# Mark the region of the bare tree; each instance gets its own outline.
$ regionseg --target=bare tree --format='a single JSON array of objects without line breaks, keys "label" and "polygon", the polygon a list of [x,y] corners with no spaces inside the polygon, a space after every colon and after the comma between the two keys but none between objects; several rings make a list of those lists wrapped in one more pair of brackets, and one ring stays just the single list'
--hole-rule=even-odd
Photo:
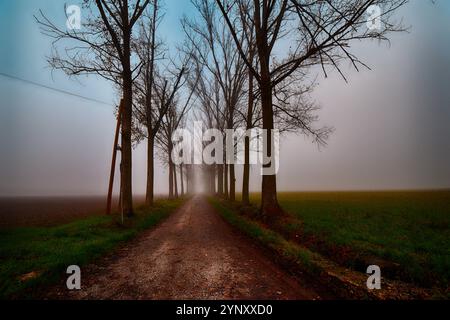
[{"label": "bare tree", "polygon": [[[188,80],[188,85],[192,90],[197,99],[197,107],[193,117],[205,124],[208,128],[212,128],[224,132],[226,125],[226,106],[222,98],[221,89],[217,79],[203,66],[202,61],[196,55],[196,50],[192,51],[192,59],[194,67]],[[210,193],[218,193],[221,197],[224,193],[224,165],[219,163],[202,166],[208,171],[208,187]],[[217,190],[216,187],[216,173],[217,175]],[[204,141],[204,146],[207,144]]]},{"label": "bare tree", "polygon": [[[86,19],[83,30],[63,30],[50,21],[41,10],[39,17],[35,17],[44,34],[54,38],[54,49],[52,57],[47,61],[54,68],[63,70],[67,74],[73,76],[83,74],[97,74],[120,85],[123,97],[123,113],[121,119],[121,203],[123,212],[129,216],[133,216],[132,189],[132,139],[133,79],[139,73],[141,64],[133,64],[132,53],[132,35],[137,23],[151,0],[84,0],[84,6],[89,9],[89,15]],[[70,47],[65,47],[64,54],[61,56],[58,50],[58,43],[67,40]]]},{"label": "bare tree", "polygon": [[[247,95],[248,93],[247,106],[247,111],[242,114],[247,130],[253,129],[260,120],[255,117],[258,113],[257,106],[257,99],[255,99],[254,81],[254,77],[251,71],[248,68],[248,77],[247,82],[248,86]],[[255,32],[255,27],[253,21],[243,14],[240,14],[240,24],[242,28],[243,39],[246,43],[247,51],[247,58],[249,63],[255,68],[256,53]],[[245,136],[243,176],[242,183],[242,201],[244,205],[249,205],[250,201],[249,196],[250,174],[250,136]],[[247,11],[247,7],[251,5],[251,0],[247,0],[240,3],[239,13],[243,13]]]},{"label": "bare tree", "polygon": [[[154,85],[154,74],[156,69],[158,60],[163,60],[166,53],[163,47],[163,43],[159,42],[156,37],[157,30],[162,18],[159,0],[153,0],[151,10],[148,10],[149,19],[140,23],[140,33],[135,45],[137,54],[143,66],[141,75],[136,80],[135,84],[137,91],[136,100],[136,118],[139,120],[135,132],[137,140],[147,139],[147,168],[146,197],[145,204],[151,206],[154,201],[154,157],[155,139],[160,129],[163,118],[167,112],[169,105],[165,104],[155,104]],[[141,124],[144,128],[140,127]]]},{"label": "bare tree", "polygon": [[185,103],[180,102],[182,94],[179,92],[186,82],[185,72],[187,72],[186,66],[190,60],[186,58],[182,67],[175,72],[169,72],[169,75],[163,76],[155,72],[155,88],[156,98],[160,106],[158,109],[167,110],[162,117],[161,128],[156,136],[156,140],[164,155],[160,158],[168,165],[169,175],[169,198],[178,197],[178,190],[176,172],[176,166],[173,162],[172,158],[172,154],[174,150],[173,135],[183,121],[187,113],[190,109],[193,95],[192,90],[185,91]]},{"label": "bare tree", "polygon": [[[196,58],[210,74],[220,87],[222,97],[225,103],[225,109],[223,115],[225,119],[225,129],[234,129],[236,125],[237,111],[244,92],[245,76],[246,69],[244,61],[234,47],[232,34],[227,29],[222,27],[217,8],[212,0],[192,0],[192,2],[200,14],[201,20],[197,22],[184,18],[183,25],[188,40],[193,49]],[[228,176],[225,172],[224,184],[225,194],[230,200],[235,201],[235,165],[232,163],[224,166],[226,172],[229,171],[229,191],[228,188]],[[234,154],[227,156],[234,157]]]},{"label": "bare tree", "polygon": [[184,165],[182,162],[179,166],[180,177],[181,193],[182,198],[185,194],[185,182],[184,184],[185,178],[184,169]]},{"label": "bare tree", "polygon": [[178,110],[176,106],[177,104],[176,102],[172,104],[164,118],[161,132],[158,134],[157,139],[162,152],[162,156],[161,158],[166,164],[168,168],[169,190],[169,197],[170,199],[178,197],[177,171],[176,166],[172,159],[172,154],[175,150],[175,146],[172,140],[173,134],[178,127],[181,121],[186,114],[187,109]]},{"label": "bare tree", "polygon": [[[390,32],[404,30],[401,26],[392,21],[393,13],[408,1],[406,0],[326,0],[322,1],[310,0],[253,0],[248,6],[245,0],[215,0],[233,37],[237,50],[258,83],[261,99],[263,119],[263,129],[268,130],[265,153],[270,157],[274,152],[272,129],[274,129],[274,95],[280,86],[285,86],[299,78],[297,73],[305,73],[306,69],[314,65],[321,65],[326,76],[328,67],[334,68],[346,79],[339,63],[347,59],[358,71],[361,66],[368,67],[349,50],[353,42],[367,39],[388,40],[387,36]],[[276,174],[263,175],[261,210],[264,217],[272,217],[282,212],[277,199]],[[250,62],[242,43],[242,29],[236,22],[235,16],[245,16],[254,23],[259,70]],[[318,143],[323,143],[328,132],[320,130],[318,132],[302,126],[302,119],[293,114],[297,122],[305,132],[313,136]],[[283,38],[289,41],[291,47],[284,55],[275,50]],[[383,10],[376,18],[367,16],[367,10],[374,4]],[[380,23],[376,28],[367,28],[374,18]],[[284,110],[281,105],[277,107],[288,116],[292,110]]]}]

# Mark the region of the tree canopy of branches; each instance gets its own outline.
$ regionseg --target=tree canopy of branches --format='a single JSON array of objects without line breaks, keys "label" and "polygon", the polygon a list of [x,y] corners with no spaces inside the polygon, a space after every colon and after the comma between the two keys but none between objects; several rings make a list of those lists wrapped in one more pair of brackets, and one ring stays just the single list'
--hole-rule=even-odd
[{"label": "tree canopy of branches", "polygon": [[[331,70],[336,70],[347,81],[342,64],[347,61],[354,69],[369,68],[352,50],[353,43],[366,40],[389,41],[389,34],[405,30],[394,18],[394,13],[409,0],[191,0],[199,15],[195,18],[183,18],[182,23],[185,34],[185,44],[176,62],[166,57],[168,51],[158,39],[157,30],[162,17],[160,0],[83,0],[83,6],[87,10],[81,30],[61,29],[42,12],[36,17],[43,33],[54,39],[52,54],[48,61],[53,68],[62,70],[70,76],[94,74],[113,82],[120,92],[123,101],[121,118],[121,206],[125,214],[133,216],[132,189],[132,143],[146,139],[148,148],[146,203],[152,205],[154,190],[154,150],[157,143],[169,167],[169,196],[177,193],[176,170],[171,158],[173,150],[172,135],[184,120],[196,97],[200,117],[209,127],[224,131],[244,125],[247,130],[262,124],[265,154],[271,161],[262,165],[263,169],[276,168],[273,129],[299,132],[306,135],[319,145],[325,144],[332,128],[316,126],[318,106],[308,98],[316,83],[310,75],[320,69],[326,77]],[[261,214],[269,219],[283,213],[278,203],[276,173],[266,172],[262,178]],[[210,165],[210,189],[215,192],[216,170],[218,178],[218,192],[231,200],[235,199],[235,164]],[[245,137],[245,162],[243,174],[243,203],[249,203],[249,162],[250,140]],[[378,8],[380,12],[378,16],[368,15],[372,8]],[[234,153],[224,155],[227,159],[236,157]]]},{"label": "tree canopy of branches", "polygon": [[[287,84],[298,83],[307,73],[312,66],[320,65],[326,76],[329,68],[335,69],[346,79],[340,63],[347,59],[357,71],[362,67],[368,67],[351,50],[351,45],[356,41],[375,39],[386,42],[389,33],[403,30],[401,25],[393,21],[393,13],[409,0],[251,0],[215,0],[232,35],[236,49],[258,84],[262,107],[263,129],[268,130],[265,154],[270,157],[274,152],[272,129],[275,121],[274,110],[278,110],[303,132],[311,136],[320,144],[324,143],[329,132],[326,128],[317,130],[310,126],[312,118],[306,116],[306,122],[303,112],[298,113],[296,105],[289,101],[292,97],[286,90]],[[261,214],[268,218],[278,215],[282,212],[277,199],[276,174],[263,175],[262,181]],[[254,33],[259,69],[249,59],[242,41],[242,35],[245,29],[239,21],[249,21],[254,27]],[[380,16],[374,17],[379,20],[379,28],[367,28],[374,18],[366,14],[371,6],[378,6],[382,9]],[[281,100],[282,104],[275,103],[277,95],[283,91],[285,95]],[[289,50],[279,50],[283,43],[289,43]],[[305,109],[310,110],[315,107],[310,106]],[[273,163],[264,165],[269,168]]]},{"label": "tree canopy of branches", "polygon": [[[60,69],[70,76],[86,74],[96,74],[111,81],[120,86],[123,100],[123,113],[121,119],[121,204],[124,215],[133,216],[132,189],[132,120],[133,98],[133,80],[140,72],[142,65],[134,59],[132,50],[133,34],[151,0],[84,0],[83,5],[89,12],[83,24],[83,30],[68,30],[60,28],[47,18],[42,10],[36,20],[40,25],[43,33],[54,39],[54,48],[52,56],[47,60],[54,69]],[[58,48],[61,41],[66,45],[62,55]]]},{"label": "tree canopy of branches", "polygon": [[[192,20],[185,18],[183,24],[188,43],[191,48],[193,57],[202,67],[204,71],[199,75],[209,78],[209,82],[218,85],[224,104],[222,114],[225,129],[234,129],[237,123],[237,111],[242,100],[244,92],[244,86],[246,78],[246,67],[244,61],[234,47],[232,35],[227,28],[223,28],[221,23],[220,14],[214,2],[209,0],[193,0],[192,2],[199,13],[201,18],[197,21]],[[228,175],[225,176],[225,192],[233,202],[235,199],[235,168],[234,164],[225,165],[225,173],[229,168],[229,191],[227,180]],[[211,101],[204,101],[207,108]],[[197,92],[201,97],[203,92]],[[213,111],[211,108],[203,111]],[[216,104],[216,111],[220,110]],[[241,37],[240,42],[244,41]]]},{"label": "tree canopy of branches", "polygon": [[152,205],[154,200],[154,148],[156,135],[158,134],[164,116],[168,109],[167,104],[154,104],[154,84],[155,73],[158,72],[157,62],[164,59],[166,52],[164,49],[163,43],[157,40],[157,30],[162,19],[160,4],[159,0],[153,0],[150,10],[147,11],[148,19],[140,23],[140,29],[139,36],[134,43],[135,51],[143,66],[141,74],[136,80],[134,84],[137,92],[136,97],[135,109],[136,129],[134,132],[136,140],[139,141],[143,139],[147,139],[147,170],[146,193],[146,205]]},{"label": "tree canopy of branches", "polygon": [[182,98],[184,93],[182,89],[186,81],[187,63],[186,59],[183,66],[176,71],[165,75],[155,73],[154,78],[155,81],[154,86],[156,110],[159,110],[158,116],[159,128],[155,137],[162,152],[161,160],[168,165],[169,173],[169,198],[173,198],[174,196],[178,196],[178,192],[173,192],[176,187],[176,167],[172,160],[172,153],[174,149],[173,139],[173,135],[176,129],[178,129],[190,108],[192,94],[188,94],[184,102]]}]

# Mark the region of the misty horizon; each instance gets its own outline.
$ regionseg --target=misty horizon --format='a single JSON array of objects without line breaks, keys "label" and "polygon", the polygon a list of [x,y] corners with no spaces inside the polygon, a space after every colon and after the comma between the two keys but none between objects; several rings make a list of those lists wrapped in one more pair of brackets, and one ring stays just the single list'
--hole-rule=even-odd
[{"label": "misty horizon", "polygon": [[[410,33],[393,35],[391,47],[373,42],[355,46],[355,50],[372,69],[356,72],[349,67],[345,68],[348,84],[335,72],[331,72],[326,79],[317,71],[318,85],[312,97],[323,108],[319,111],[320,123],[335,128],[326,146],[320,149],[301,135],[289,134],[282,137],[278,191],[373,191],[396,190],[445,190],[450,188],[450,127],[447,122],[450,117],[450,39],[448,39],[450,4],[439,2],[433,6],[425,1],[413,1],[397,13],[411,29]],[[54,92],[0,76],[0,145],[1,149],[0,184],[0,197],[33,196],[77,196],[92,195],[101,196],[106,194],[115,122],[114,109],[119,95],[109,83],[93,76],[70,79],[60,71],[51,72],[44,59],[51,53],[50,40],[41,34],[32,16],[41,8],[61,23],[65,23],[63,5],[56,5],[43,1],[24,1],[0,2],[0,28],[11,31],[1,33],[0,71],[15,76],[106,102],[110,106]],[[179,18],[194,11],[189,3],[178,4],[167,0],[161,32],[172,50],[182,37]],[[146,174],[146,143],[141,143],[133,152],[133,194],[144,194]],[[166,194],[168,189],[167,169],[157,160],[155,174],[156,194]],[[260,187],[259,169],[253,168],[250,180],[250,191],[257,191]],[[237,168],[237,192],[241,191],[242,167]],[[119,187],[116,178],[115,191]]]}]

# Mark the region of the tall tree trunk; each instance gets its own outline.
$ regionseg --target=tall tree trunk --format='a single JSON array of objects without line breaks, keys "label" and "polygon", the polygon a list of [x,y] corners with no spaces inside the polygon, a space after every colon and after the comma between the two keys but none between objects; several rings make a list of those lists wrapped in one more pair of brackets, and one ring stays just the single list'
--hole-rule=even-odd
[{"label": "tall tree trunk", "polygon": [[230,178],[230,185],[229,196],[229,200],[234,201],[235,201],[235,185],[236,181],[235,172],[235,166],[234,164],[230,164],[229,166]]},{"label": "tall tree trunk", "polygon": [[186,165],[185,171],[186,181],[186,192],[187,194],[191,194],[191,165]]},{"label": "tall tree trunk", "polygon": [[249,147],[250,149],[250,143],[248,138],[245,138],[245,151],[244,149],[245,160],[243,168],[242,195],[242,203],[245,205],[249,205],[250,201],[249,200],[249,190],[250,168],[250,152]]},{"label": "tall tree trunk", "polygon": [[146,196],[146,200],[145,202],[147,206],[149,206],[153,205],[154,201],[154,140],[153,135],[150,128],[148,135],[149,134],[147,141],[147,175]]},{"label": "tall tree trunk", "polygon": [[169,199],[173,199],[174,195],[174,188],[173,181],[174,183],[173,175],[174,177],[173,169],[173,165],[171,157],[172,149],[170,145],[168,149],[169,163],[168,162],[169,173]]},{"label": "tall tree trunk", "polygon": [[[233,146],[232,154],[230,156],[231,159],[233,159],[233,163],[232,163],[228,165],[229,177],[229,186],[228,199],[232,201],[235,201],[235,185],[236,181],[235,174],[235,166],[234,161],[235,157],[235,149]],[[230,111],[230,117],[228,120],[228,129],[233,129],[233,118],[234,108],[229,106],[228,108]],[[234,137],[233,139],[233,145],[234,147]],[[234,103],[230,105],[234,106]]]},{"label": "tall tree trunk", "polygon": [[[243,169],[243,176],[242,197],[242,201],[244,205],[249,205],[250,201],[249,200],[249,190],[250,168],[250,138],[246,136],[245,139],[245,151],[244,149],[245,159]],[[254,98],[253,93],[253,75],[249,69],[248,80],[249,78],[248,87],[249,92],[248,95],[248,103],[246,127],[247,131],[253,127],[252,123]],[[253,55],[251,54],[250,61],[253,61]]]},{"label": "tall tree trunk", "polygon": [[[263,135],[264,139],[268,139],[267,140],[263,149],[264,154],[272,160],[271,164],[264,165],[264,167],[269,167],[274,164],[275,158],[271,156],[274,155],[274,143],[272,130],[274,129],[273,113],[272,94],[271,86],[269,78],[266,76],[262,78],[261,85],[261,98],[263,118],[263,129],[267,130],[267,135]],[[282,211],[278,203],[277,197],[276,174],[272,174],[270,175],[263,175],[262,180],[261,213],[264,218],[270,218],[281,213]]]},{"label": "tall tree trunk", "polygon": [[[270,60],[271,50],[269,46],[269,36],[266,29],[262,27],[261,18],[261,14],[264,15],[267,10],[268,3],[263,3],[264,9],[262,13],[259,4],[255,6],[254,17],[256,36],[256,43],[260,68],[260,76],[259,87],[261,96],[261,100],[263,127],[268,133],[263,135],[263,139],[266,139],[263,144],[263,152],[266,157],[271,157],[273,153],[273,138],[272,131],[274,128],[273,103],[272,98],[272,85],[270,67]],[[278,203],[277,197],[276,174],[262,176],[261,214],[264,219],[271,218],[281,213],[282,211]],[[270,167],[271,164],[265,164],[264,168]]]},{"label": "tall tree trunk", "polygon": [[212,194],[212,167],[210,164],[207,168],[205,178],[207,185],[207,192],[208,194]]},{"label": "tall tree trunk", "polygon": [[146,109],[146,122],[148,134],[147,141],[147,175],[146,198],[145,202],[147,206],[153,205],[154,201],[154,146],[155,132],[153,132],[152,115],[152,106],[154,70],[155,45],[156,23],[158,8],[158,0],[154,0],[153,7],[153,18],[151,26],[151,36],[150,61],[149,61],[147,78]]},{"label": "tall tree trunk", "polygon": [[224,192],[224,171],[224,165],[222,164],[218,164],[217,176],[218,194],[219,196],[223,196]]},{"label": "tall tree trunk", "polygon": [[175,198],[178,198],[179,195],[178,192],[177,173],[176,166],[177,165],[173,164],[173,172],[174,186]]},{"label": "tall tree trunk", "polygon": [[128,43],[123,46],[129,49],[124,51],[127,56],[124,68],[123,77],[123,92],[124,106],[122,118],[121,154],[121,161],[122,169],[121,174],[122,196],[122,207],[124,215],[129,217],[133,216],[132,189],[132,144],[131,140],[132,120],[132,75],[130,67],[130,60],[129,56],[130,52],[129,47],[129,41]]},{"label": "tall tree trunk", "polygon": [[226,164],[224,164],[224,195],[225,199],[227,199],[229,198],[228,179],[228,165]]},{"label": "tall tree trunk", "polygon": [[213,163],[210,168],[209,179],[209,184],[210,194],[215,194],[216,192],[215,184],[216,172],[216,167]]},{"label": "tall tree trunk", "polygon": [[212,184],[213,194],[216,194],[217,193],[216,182],[217,169],[217,165],[215,164],[213,165],[212,180]]},{"label": "tall tree trunk", "polygon": [[181,196],[184,196],[184,184],[183,169],[183,164],[180,164],[180,174],[181,190]]}]

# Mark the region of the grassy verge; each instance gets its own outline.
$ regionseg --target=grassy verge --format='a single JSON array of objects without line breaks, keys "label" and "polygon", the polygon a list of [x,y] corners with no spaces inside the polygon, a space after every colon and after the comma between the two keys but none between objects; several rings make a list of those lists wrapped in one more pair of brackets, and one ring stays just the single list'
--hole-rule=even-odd
[{"label": "grassy verge", "polygon": [[[280,261],[294,273],[298,272],[302,275],[305,273],[322,285],[330,292],[339,297],[347,299],[406,299],[449,299],[448,287],[419,288],[416,283],[409,283],[387,278],[382,265],[383,283],[383,290],[368,290],[366,286],[367,275],[366,271],[367,265],[379,263],[379,261],[369,261],[360,272],[347,268],[333,259],[329,259],[326,255],[306,245],[296,232],[294,237],[290,237],[293,231],[297,232],[300,221],[293,221],[291,217],[283,217],[275,225],[263,223],[256,218],[254,207],[244,207],[238,203],[232,203],[216,198],[210,198],[210,202],[226,221],[271,250],[281,259]],[[334,248],[335,252],[339,252],[334,244],[330,244],[329,248]],[[288,221],[289,225],[277,225]]]},{"label": "grassy verge", "polygon": [[216,198],[210,198],[209,201],[225,220],[232,225],[243,232],[280,255],[292,262],[300,264],[304,268],[313,273],[320,271],[315,269],[315,265],[311,262],[314,258],[314,253],[303,247],[302,247],[291,241],[286,240],[283,236],[276,232],[267,228],[260,223],[238,214],[237,214],[233,208],[229,206],[221,200]]},{"label": "grassy verge", "polygon": [[0,232],[0,298],[28,298],[33,296],[35,289],[43,285],[58,281],[61,275],[69,265],[83,265],[114,249],[117,245],[136,236],[139,232],[157,224],[182,204],[182,200],[160,200],[150,209],[143,207],[137,209],[135,217],[125,220],[123,226],[120,222],[120,217],[114,216],[97,216],[84,219],[67,224],[55,227],[18,228]]},{"label": "grassy verge", "polygon": [[[276,227],[282,233],[296,239],[313,251],[328,257],[342,265],[364,272],[368,263],[379,264],[387,276],[425,287],[433,287],[448,288],[450,279],[450,191],[430,192],[313,192],[279,193],[279,202],[291,217]],[[260,195],[254,193],[251,197],[252,203],[259,203]]]}]

